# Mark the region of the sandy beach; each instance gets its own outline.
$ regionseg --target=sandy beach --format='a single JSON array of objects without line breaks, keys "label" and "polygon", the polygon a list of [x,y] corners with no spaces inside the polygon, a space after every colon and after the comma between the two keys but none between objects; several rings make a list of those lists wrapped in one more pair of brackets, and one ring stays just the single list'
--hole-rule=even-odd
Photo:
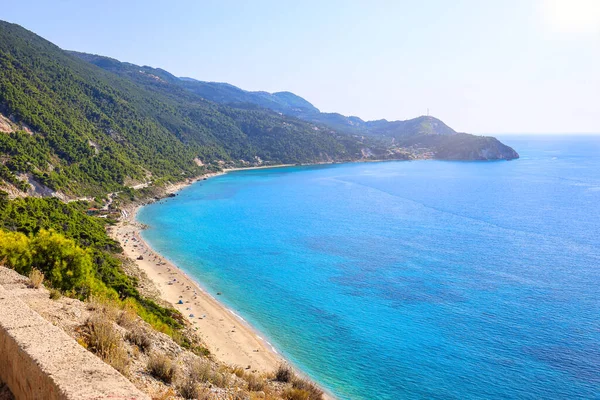
[{"label": "sandy beach", "polygon": [[[137,266],[145,272],[159,290],[162,298],[182,313],[199,332],[211,353],[219,360],[231,365],[241,366],[259,372],[273,372],[279,364],[286,361],[276,351],[255,329],[216,299],[217,293],[208,293],[196,282],[176,266],[150,247],[142,238],[140,234],[144,226],[136,221],[136,214],[142,204],[124,208],[120,222],[110,230],[109,234],[121,244],[127,257],[136,262]],[[198,181],[215,177],[232,171],[289,167],[293,164],[282,164],[253,167],[224,169],[222,172],[210,173],[185,182],[174,183],[165,189],[166,193],[174,193]],[[325,398],[333,398],[328,393]]]},{"label": "sandy beach", "polygon": [[[261,334],[239,316],[217,300],[218,293],[209,293],[184,272],[157,252],[143,240],[140,233],[144,228],[143,224],[136,221],[136,214],[143,205],[137,204],[124,209],[120,221],[109,230],[110,237],[120,242],[126,256],[135,262],[140,269],[144,271],[160,292],[161,297],[182,313],[195,328],[216,360],[234,366],[238,366],[256,373],[273,373],[281,363],[289,364]],[[235,171],[244,170],[288,167],[294,165],[288,164],[279,165],[225,169],[220,172],[206,174],[191,180],[170,185],[165,190],[166,194],[174,193],[197,182]],[[321,387],[324,392],[323,396],[324,400],[335,400],[335,395]],[[296,368],[296,373],[306,378],[305,374]]]},{"label": "sandy beach", "polygon": [[[162,298],[182,313],[198,331],[212,354],[220,361],[259,372],[272,372],[284,360],[251,326],[215,299],[216,293],[210,295],[182,271],[151,248],[141,237],[142,225],[135,220],[135,215],[140,206],[127,210],[119,223],[111,229],[111,236],[120,242],[127,257],[135,261],[154,283],[160,291]],[[167,192],[176,192],[191,183],[180,183],[169,188]],[[220,174],[211,174],[204,177],[212,177]]]}]

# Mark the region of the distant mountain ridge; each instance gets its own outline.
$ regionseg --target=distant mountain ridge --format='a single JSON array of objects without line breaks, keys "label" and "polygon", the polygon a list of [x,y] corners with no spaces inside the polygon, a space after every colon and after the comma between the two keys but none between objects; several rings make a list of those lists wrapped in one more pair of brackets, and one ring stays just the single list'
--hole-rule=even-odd
[{"label": "distant mountain ridge", "polygon": [[[363,149],[369,149],[369,157],[387,157],[388,152],[385,146],[340,133],[321,130],[311,123],[260,108],[250,110],[231,107],[206,100],[179,86],[180,80],[164,70],[145,68],[107,58],[66,52],[43,38],[17,25],[0,21],[0,187],[14,195],[98,196],[142,183],[182,180],[229,166],[240,166],[351,161],[363,158]],[[404,159],[405,155],[399,154],[393,158]],[[90,63],[91,58],[100,65]]]},{"label": "distant mountain ridge", "polygon": [[348,132],[399,139],[405,137],[420,135],[456,135],[456,131],[437,118],[430,116],[422,116],[407,120],[399,120],[389,121],[385,119],[366,121],[356,116],[347,116],[337,113],[324,113],[307,100],[293,93],[286,91],[270,93],[265,91],[248,91],[227,83],[202,81],[187,77],[177,77],[159,68],[154,68],[146,66],[141,67],[100,56],[76,52],[69,52],[75,55],[105,69],[117,72],[118,66],[111,63],[129,65],[143,71],[148,71],[179,85],[191,92],[198,95],[207,100],[240,108],[252,105],[268,109],[311,122],[323,124],[332,128]]},{"label": "distant mountain ridge", "polygon": [[[278,113],[299,119],[340,132],[362,137],[371,138],[391,151],[382,158],[387,158],[406,154],[405,150],[414,155],[447,160],[511,160],[519,157],[517,152],[492,137],[482,137],[457,132],[435,117],[423,116],[403,121],[389,121],[385,120],[365,121],[355,116],[345,116],[338,113],[323,113],[307,100],[291,92],[280,92],[270,93],[262,91],[248,91],[227,83],[201,81],[187,77],[179,78],[161,69],[124,63],[101,56],[73,52],[71,53],[96,65],[114,72],[131,76],[133,71],[127,72],[125,66],[132,66],[136,80],[140,78],[139,71],[156,76],[175,84],[206,100],[240,109],[268,109]],[[444,138],[452,135],[453,139]],[[362,154],[369,154],[368,150]]]},{"label": "distant mountain ridge", "polygon": [[276,111],[295,116],[303,114],[319,113],[320,111],[308,101],[293,93],[284,91],[280,92],[270,93],[262,91],[247,91],[227,83],[209,82],[200,81],[192,78],[178,78],[183,81],[183,86],[187,89],[195,93],[208,100],[220,103],[236,104],[237,103],[248,103],[253,104]]},{"label": "distant mountain ridge", "polygon": [[514,159],[519,157],[518,153],[494,138],[475,136],[457,132],[435,117],[424,116],[402,121],[389,121],[384,119],[371,121],[365,121],[355,116],[345,116],[338,113],[324,113],[305,99],[290,92],[277,92],[272,94],[265,92],[250,92],[226,83],[204,82],[189,78],[180,78],[184,88],[210,101],[240,107],[245,103],[267,108],[280,113],[325,126],[344,132],[372,137],[397,148],[427,148],[434,154],[433,158],[449,160],[463,160]]},{"label": "distant mountain ridge", "polygon": [[179,78],[183,81],[182,85],[188,90],[208,100],[223,104],[238,105],[245,103],[252,104],[312,122],[325,124],[333,128],[358,133],[393,137],[426,134],[452,135],[457,133],[441,121],[433,117],[425,116],[403,121],[388,121],[384,119],[372,121],[365,121],[355,116],[345,116],[338,113],[324,113],[308,101],[292,92],[279,92],[271,93],[259,91],[247,91],[227,83],[205,82],[190,78]]},{"label": "distant mountain ridge", "polygon": [[368,121],[333,113],[322,113],[308,101],[290,92],[248,92],[229,84],[211,83],[176,77],[163,69],[137,65],[102,56],[66,51],[18,25],[0,21],[0,184],[15,195],[31,194],[71,196],[100,195],[143,183],[180,180],[229,166],[246,166],[300,163],[340,162],[381,159],[409,160],[419,158],[466,160],[506,160],[519,157],[514,150],[493,138],[457,133],[434,117],[421,117],[406,121]]}]

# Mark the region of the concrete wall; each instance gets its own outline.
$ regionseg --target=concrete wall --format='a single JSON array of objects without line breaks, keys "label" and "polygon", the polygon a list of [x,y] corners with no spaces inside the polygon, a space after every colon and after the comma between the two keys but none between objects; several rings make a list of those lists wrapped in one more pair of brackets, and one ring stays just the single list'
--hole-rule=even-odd
[{"label": "concrete wall", "polygon": [[130,382],[115,370],[82,347],[61,329],[53,325],[31,309],[8,289],[11,283],[6,281],[15,275],[13,270],[8,273],[0,266],[0,302],[0,380],[6,383],[17,400],[24,399],[140,399],[150,399]]}]

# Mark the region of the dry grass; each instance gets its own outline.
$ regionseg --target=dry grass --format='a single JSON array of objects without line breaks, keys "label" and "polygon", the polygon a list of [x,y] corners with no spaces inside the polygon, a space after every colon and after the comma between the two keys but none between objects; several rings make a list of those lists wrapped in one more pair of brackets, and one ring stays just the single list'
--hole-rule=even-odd
[{"label": "dry grass", "polygon": [[142,328],[134,328],[126,334],[125,338],[131,343],[137,346],[143,353],[148,353],[152,347],[152,341],[146,331]]},{"label": "dry grass", "polygon": [[177,390],[180,396],[186,399],[198,399],[202,393],[203,389],[196,380],[193,379],[189,377],[186,379],[177,386]]},{"label": "dry grass", "polygon": [[201,388],[195,400],[214,400],[215,398],[212,394],[210,390],[206,388]]},{"label": "dry grass", "polygon": [[243,391],[240,390],[236,392],[230,397],[233,400],[250,400],[250,395],[247,393]]},{"label": "dry grass", "polygon": [[215,386],[223,388],[227,387],[229,382],[228,371],[214,371],[211,366],[209,362],[201,360],[196,360],[190,365],[189,370],[189,377],[197,382],[207,383],[211,383]]},{"label": "dry grass", "polygon": [[291,400],[322,400],[324,392],[321,389],[309,380],[297,377],[294,372],[288,364],[280,364],[275,374],[275,380],[280,382],[291,383],[293,388],[288,389],[284,394],[284,398]]},{"label": "dry grass", "polygon": [[245,374],[245,370],[241,367],[238,366],[238,367],[233,368],[232,373],[236,375],[237,377],[242,378],[243,378]]},{"label": "dry grass", "polygon": [[190,378],[198,382],[209,382],[212,375],[212,370],[210,364],[207,362],[196,360],[189,367],[189,374]]},{"label": "dry grass", "polygon": [[273,393],[266,391],[268,392],[253,392],[249,393],[249,400],[281,400],[282,398],[280,395],[276,394],[271,394]]},{"label": "dry grass", "polygon": [[101,314],[106,318],[112,321],[116,321],[121,311],[117,303],[109,299],[99,297],[95,296],[91,296],[87,304],[89,310],[97,312],[99,314]]},{"label": "dry grass", "polygon": [[303,391],[309,394],[307,400],[322,400],[324,394],[322,390],[312,382],[308,380],[295,377],[292,381],[292,388]]},{"label": "dry grass", "polygon": [[176,370],[175,366],[173,362],[170,358],[163,354],[159,353],[155,353],[150,356],[148,361],[147,368],[148,372],[153,376],[158,379],[166,383],[171,383],[175,375]]},{"label": "dry grass", "polygon": [[135,326],[137,320],[137,316],[134,307],[126,303],[124,309],[119,312],[116,320],[119,325],[125,328],[129,329]]},{"label": "dry grass", "polygon": [[278,366],[277,372],[276,370],[275,375],[276,382],[277,381],[287,383],[292,381],[293,380],[295,376],[293,371],[289,365],[283,363]]},{"label": "dry grass", "polygon": [[289,388],[283,393],[283,398],[287,400],[308,400],[310,399],[309,394],[307,391],[300,389],[293,388]]},{"label": "dry grass", "polygon": [[62,295],[60,291],[56,289],[50,289],[49,294],[49,298],[53,300],[57,300],[61,298]]},{"label": "dry grass", "polygon": [[124,375],[128,375],[128,366],[129,362],[127,352],[123,345],[123,340],[120,335],[113,326],[112,321],[107,320],[98,315],[94,315],[87,320],[85,328],[86,334],[84,340],[87,348]]},{"label": "dry grass", "polygon": [[33,288],[38,289],[41,285],[44,279],[44,275],[40,270],[33,268],[35,269],[32,269],[28,276],[30,281],[29,286],[31,288]]},{"label": "dry grass", "polygon": [[263,378],[255,374],[250,373],[252,374],[248,374],[244,377],[247,382],[249,391],[263,391],[265,388],[266,384]]},{"label": "dry grass", "polygon": [[158,393],[154,393],[151,398],[153,399],[151,400],[171,400],[177,397],[177,393],[175,392],[173,388],[167,388],[166,390]]},{"label": "dry grass", "polygon": [[210,381],[212,384],[218,387],[222,388],[226,388],[229,384],[229,380],[228,376],[224,374],[219,372],[215,372],[212,377]]},{"label": "dry grass", "polygon": [[[229,380],[228,377],[229,371],[215,371],[209,362],[201,360],[195,360],[189,365],[187,377],[177,385],[177,389],[180,396],[186,399],[194,399],[207,400],[213,398],[211,392],[201,385],[203,384],[211,384],[214,386],[222,388],[227,388],[229,384]],[[245,396],[246,400],[249,396]]]}]

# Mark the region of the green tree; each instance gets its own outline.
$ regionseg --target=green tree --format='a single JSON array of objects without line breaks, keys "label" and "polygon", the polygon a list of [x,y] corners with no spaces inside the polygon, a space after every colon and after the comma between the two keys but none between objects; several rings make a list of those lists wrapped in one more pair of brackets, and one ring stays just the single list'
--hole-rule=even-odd
[{"label": "green tree", "polygon": [[23,275],[28,275],[31,270],[31,265],[33,258],[30,245],[30,239],[25,234],[18,232],[8,232],[0,230],[0,258],[5,265],[16,270],[19,273]]},{"label": "green tree", "polygon": [[99,288],[94,283],[93,267],[91,253],[81,248],[72,240],[66,238],[62,235],[53,231],[42,230],[30,239],[30,244],[32,255],[32,266],[38,269],[44,273],[51,286],[65,292],[73,291],[81,297],[86,297],[95,288]]}]

